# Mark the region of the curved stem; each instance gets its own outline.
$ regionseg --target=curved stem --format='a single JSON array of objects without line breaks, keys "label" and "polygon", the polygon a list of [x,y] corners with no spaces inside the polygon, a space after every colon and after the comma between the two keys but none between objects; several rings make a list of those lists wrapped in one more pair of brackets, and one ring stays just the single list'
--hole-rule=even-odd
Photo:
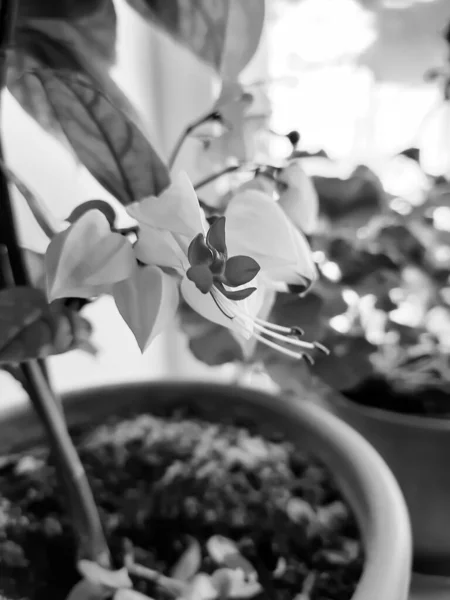
[{"label": "curved stem", "polygon": [[188,126],[181,134],[176,142],[168,160],[168,166],[170,170],[173,167],[182,147],[189,136],[199,127],[208,121],[218,119],[219,115],[213,112],[201,117]]}]

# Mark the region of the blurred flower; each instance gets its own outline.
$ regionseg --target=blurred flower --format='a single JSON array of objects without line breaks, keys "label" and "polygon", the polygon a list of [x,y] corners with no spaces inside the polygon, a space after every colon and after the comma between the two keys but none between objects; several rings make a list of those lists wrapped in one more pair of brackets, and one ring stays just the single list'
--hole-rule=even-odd
[{"label": "blurred flower", "polygon": [[314,232],[317,226],[319,214],[319,204],[318,195],[310,177],[306,174],[301,165],[300,161],[292,161],[281,171],[277,180],[286,186],[284,190],[280,193],[279,204],[297,228],[305,234],[310,234]]}]

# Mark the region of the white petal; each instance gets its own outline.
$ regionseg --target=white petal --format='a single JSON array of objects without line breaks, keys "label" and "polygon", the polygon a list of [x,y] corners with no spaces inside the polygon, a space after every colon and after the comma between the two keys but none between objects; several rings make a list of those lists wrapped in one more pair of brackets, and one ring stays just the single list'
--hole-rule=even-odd
[{"label": "white petal", "polygon": [[178,284],[177,278],[167,274],[157,267],[151,266],[147,267],[136,267],[131,277],[113,286],[113,294],[118,310],[133,333],[142,352],[146,350],[154,338],[159,334],[174,320],[179,301]]},{"label": "white petal", "polygon": [[111,232],[109,224],[104,214],[96,209],[87,212],[69,228],[54,237],[48,247],[45,258],[46,279],[48,296],[50,300],[70,296],[87,298],[98,294],[98,289],[108,289],[113,284],[128,277],[136,264],[131,244],[123,235]]},{"label": "white petal", "polygon": [[162,267],[173,268],[179,271],[184,271],[190,266],[187,257],[187,249],[191,240],[184,236],[179,235],[175,237],[171,232],[157,229],[141,223],[138,240],[134,246],[135,257],[147,265],[153,265]]},{"label": "white petal", "polygon": [[310,247],[305,237],[295,228],[291,225],[290,232],[295,254],[294,254],[296,261],[292,264],[266,270],[266,275],[277,282],[282,282],[290,284],[302,284],[316,281],[317,277],[317,269],[315,265]]},{"label": "white petal", "polygon": [[310,234],[316,229],[318,220],[319,210],[319,204],[318,195],[311,180],[302,168],[298,161],[294,161],[287,166],[280,174],[278,180],[286,184],[287,188],[280,194],[279,203],[287,215],[298,228],[306,234]]},{"label": "white petal", "polygon": [[154,228],[165,230],[173,233],[187,236],[192,240],[198,233],[203,232],[202,212],[194,189],[186,173],[182,172],[174,178],[173,182],[159,197],[151,196],[137,203],[134,203],[127,207],[127,212],[140,224],[144,224]]},{"label": "white petal", "polygon": [[278,204],[269,197],[261,192],[248,190],[236,196],[230,203],[226,213],[226,238],[229,255],[242,254],[252,257],[260,264],[262,270],[268,273],[278,274],[285,282],[294,283],[304,278],[315,279],[315,270],[310,248],[306,240],[294,227]]},{"label": "white petal", "polygon": [[[196,286],[193,282],[186,278],[183,278],[181,285],[181,292],[183,297],[187,303],[192,309],[205,318],[213,322],[228,328],[234,328],[233,319],[232,306],[228,308],[231,308],[230,317],[225,316],[218,307],[211,294],[203,294]],[[224,296],[222,300],[229,302]]]}]

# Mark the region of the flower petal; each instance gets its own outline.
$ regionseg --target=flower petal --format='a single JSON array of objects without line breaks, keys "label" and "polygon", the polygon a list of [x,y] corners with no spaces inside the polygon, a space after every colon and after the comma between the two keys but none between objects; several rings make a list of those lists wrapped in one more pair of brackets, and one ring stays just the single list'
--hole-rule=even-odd
[{"label": "flower petal", "polygon": [[199,233],[192,241],[188,249],[188,259],[191,266],[204,265],[210,265],[213,261],[213,254],[210,248],[206,244],[204,236],[202,233]]},{"label": "flower petal", "polygon": [[193,282],[200,291],[204,294],[209,293],[213,285],[213,275],[208,266],[204,265],[198,265],[189,268],[186,273],[187,278]]},{"label": "flower petal", "polygon": [[235,196],[228,206],[226,213],[226,229],[227,243],[229,254],[242,254],[250,256],[257,261],[263,271],[277,273],[287,282],[293,282],[306,279],[311,280],[315,279],[316,273],[309,246],[306,240],[294,227],[278,204],[268,196],[257,191],[249,190]]},{"label": "flower petal", "polygon": [[239,256],[234,256],[227,260],[225,267],[225,274],[227,286],[240,286],[248,283],[257,275],[260,270],[260,267],[256,261],[250,257],[241,255]]},{"label": "flower petal", "polygon": [[69,296],[87,298],[98,294],[100,290],[108,290],[111,285],[126,278],[132,271],[136,262],[130,242],[122,235],[111,232],[109,223],[104,214],[96,209],[87,212],[66,230],[56,235],[52,240],[46,252],[45,260],[47,291],[50,300]]},{"label": "flower petal", "polygon": [[119,312],[133,333],[142,352],[146,350],[154,338],[164,330],[174,319],[178,306],[179,298],[177,278],[166,273],[154,266],[136,267],[131,277],[114,285],[113,294]]},{"label": "flower petal", "polygon": [[173,268],[179,271],[184,272],[189,266],[187,255],[187,250],[191,239],[183,236],[174,237],[172,233],[141,224],[138,236],[138,240],[134,246],[134,251],[136,258],[147,265],[153,265],[162,267]]},{"label": "flower petal", "polygon": [[233,327],[232,314],[228,317],[219,309],[211,294],[204,294],[197,288],[195,284],[185,277],[181,284],[181,293],[188,305],[196,312],[208,320],[228,328]]},{"label": "flower petal", "polygon": [[225,236],[225,217],[218,217],[209,228],[206,238],[206,241],[208,245],[216,250],[221,254],[226,254],[227,250]]},{"label": "flower petal", "polygon": [[204,232],[202,212],[194,189],[186,173],[182,172],[174,178],[173,182],[159,197],[151,196],[139,202],[134,203],[127,207],[127,212],[140,223],[151,227],[168,231],[175,234],[185,235],[191,239],[199,233]]},{"label": "flower petal", "polygon": [[294,161],[281,171],[278,180],[287,186],[285,190],[280,194],[279,204],[297,228],[306,234],[310,234],[316,229],[319,215],[319,201],[317,192],[311,180],[302,168],[298,161]]}]

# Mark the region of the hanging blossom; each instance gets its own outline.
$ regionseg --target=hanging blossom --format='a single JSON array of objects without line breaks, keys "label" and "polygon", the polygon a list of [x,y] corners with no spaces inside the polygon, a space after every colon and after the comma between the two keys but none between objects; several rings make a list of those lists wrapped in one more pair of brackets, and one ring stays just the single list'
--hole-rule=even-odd
[{"label": "hanging blossom", "polygon": [[138,240],[133,244],[125,237],[112,231],[104,214],[98,210],[89,210],[67,229],[53,238],[46,253],[46,275],[48,296],[51,301],[64,297],[90,298],[105,293],[112,294],[120,313],[134,334],[142,351],[174,320],[181,295],[191,308],[206,319],[228,328],[240,338],[257,340],[294,358],[302,358],[305,352],[321,346],[298,339],[298,329],[275,325],[258,316],[267,302],[267,291],[273,281],[303,285],[306,290],[316,278],[316,270],[307,241],[292,224],[278,204],[261,191],[249,190],[237,195],[230,203],[225,215],[208,224],[188,176],[183,173],[158,197],[151,196],[126,208],[129,214],[138,222]]}]

